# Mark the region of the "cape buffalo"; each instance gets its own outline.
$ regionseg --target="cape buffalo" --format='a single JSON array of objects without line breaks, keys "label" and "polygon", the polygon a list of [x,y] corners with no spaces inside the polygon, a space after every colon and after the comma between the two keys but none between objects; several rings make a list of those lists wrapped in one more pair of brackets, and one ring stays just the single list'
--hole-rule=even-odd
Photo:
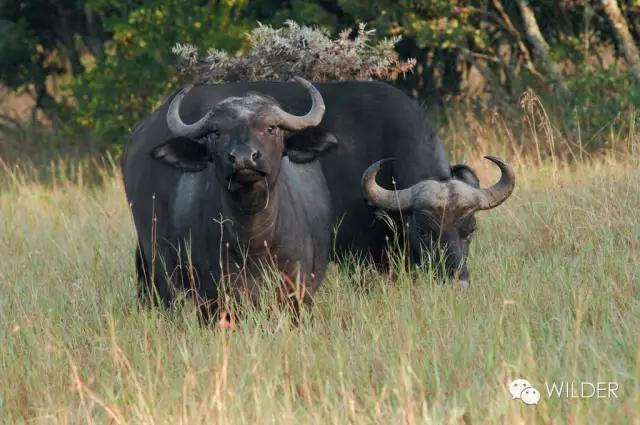
[{"label": "cape buffalo", "polygon": [[139,244],[136,264],[140,283],[140,296],[160,301],[166,306],[170,305],[177,290],[192,292],[201,303],[205,315],[214,308],[222,278],[236,292],[255,301],[259,291],[259,278],[265,264],[275,265],[289,285],[304,285],[303,298],[306,303],[323,279],[330,251],[331,201],[320,164],[313,158],[335,145],[335,139],[318,138],[300,147],[285,137],[318,125],[324,114],[325,106],[321,95],[310,82],[297,78],[311,106],[308,114],[299,116],[286,112],[275,99],[258,90],[220,96],[197,111],[187,101],[198,96],[199,87],[181,90],[135,129],[124,153],[121,163],[127,197],[130,202]]},{"label": "cape buffalo", "polygon": [[[469,286],[467,263],[469,247],[476,224],[473,211],[493,208],[508,198],[514,188],[515,178],[511,168],[496,158],[490,159],[501,168],[502,176],[497,185],[489,189],[480,189],[478,179],[472,169],[465,165],[450,165],[434,127],[418,104],[399,90],[384,82],[351,82],[315,83],[327,106],[327,111],[320,125],[289,135],[286,143],[308,149],[289,152],[289,157],[299,162],[314,158],[315,146],[338,142],[336,147],[320,159],[331,195],[334,225],[337,229],[334,245],[336,255],[362,253],[380,264],[386,262],[391,231],[387,223],[376,219],[375,208],[390,211],[392,218],[409,224],[408,231],[400,231],[400,236],[408,239],[412,262],[421,264],[426,255],[444,260],[447,274],[458,279],[461,286]],[[308,97],[302,88],[289,82],[243,82],[218,85],[197,85],[184,101],[183,115],[194,121],[222,99],[255,91],[271,96],[292,113],[301,113],[309,107]],[[402,205],[390,201],[389,192],[381,192],[386,196],[375,196],[380,193],[374,179],[378,167],[374,166],[364,177],[364,184],[361,188],[361,180],[366,169],[378,161],[392,156],[396,160],[382,169],[378,178],[380,186],[391,188],[411,188],[409,192],[399,192]],[[166,129],[156,128],[157,143],[170,136]]]},{"label": "cape buffalo", "polygon": [[[502,175],[498,183],[487,189],[480,189],[477,178],[470,168],[458,165],[452,169],[453,178],[443,181],[432,179],[422,180],[405,189],[387,190],[376,183],[376,176],[385,160],[379,161],[367,168],[362,178],[362,190],[369,204],[386,211],[404,213],[406,220],[399,219],[408,224],[409,245],[412,251],[412,260],[419,262],[426,253],[442,256],[443,250],[446,269],[451,274],[457,274],[460,286],[466,289],[469,285],[468,269],[466,265],[471,237],[475,227],[474,211],[493,209],[506,200],[514,188],[515,178],[512,168],[496,157],[486,156],[485,158],[495,163],[501,169]],[[469,177],[459,176],[461,171],[469,173]]]}]

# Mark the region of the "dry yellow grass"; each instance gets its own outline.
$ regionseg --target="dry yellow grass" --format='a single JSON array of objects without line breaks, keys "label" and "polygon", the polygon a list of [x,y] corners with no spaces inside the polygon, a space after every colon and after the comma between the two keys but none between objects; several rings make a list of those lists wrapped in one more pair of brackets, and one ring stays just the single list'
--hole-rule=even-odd
[{"label": "dry yellow grass", "polygon": [[[94,164],[57,166],[52,184],[30,176],[29,170],[0,172],[0,417],[4,423],[226,424],[237,423],[376,423],[523,424],[640,423],[640,183],[639,158],[624,161],[612,158],[572,165],[519,165],[517,191],[503,207],[479,215],[480,225],[471,255],[472,290],[463,293],[451,285],[436,285],[426,273],[400,273],[391,282],[364,264],[334,265],[318,295],[314,313],[296,329],[284,313],[271,313],[268,307],[251,311],[234,332],[202,328],[189,305],[169,313],[139,309],[136,302],[133,259],[134,233],[119,179],[101,166],[102,184],[94,186],[78,176],[95,173]],[[584,399],[548,397],[544,385],[553,381],[614,381],[619,384],[618,398]],[[543,393],[539,406],[527,406],[510,396],[506,384],[519,376],[527,379]]]}]

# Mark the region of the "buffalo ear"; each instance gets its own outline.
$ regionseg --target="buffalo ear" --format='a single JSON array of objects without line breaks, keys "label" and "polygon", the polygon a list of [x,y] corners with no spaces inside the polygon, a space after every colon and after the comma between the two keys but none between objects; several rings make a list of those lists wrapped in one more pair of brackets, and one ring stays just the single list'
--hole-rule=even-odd
[{"label": "buffalo ear", "polygon": [[304,163],[312,161],[322,154],[337,147],[339,142],[336,136],[332,133],[320,130],[313,127],[292,134],[285,139],[285,153],[293,163]]},{"label": "buffalo ear", "polygon": [[464,182],[476,188],[480,188],[479,180],[475,173],[471,168],[466,165],[462,165],[458,164],[460,165],[455,165],[451,167],[451,171],[452,177],[456,179]]},{"label": "buffalo ear", "polygon": [[176,137],[154,148],[151,153],[151,157],[165,164],[187,172],[195,172],[203,170],[207,167],[210,157],[206,145],[196,142],[195,140],[184,137]]}]

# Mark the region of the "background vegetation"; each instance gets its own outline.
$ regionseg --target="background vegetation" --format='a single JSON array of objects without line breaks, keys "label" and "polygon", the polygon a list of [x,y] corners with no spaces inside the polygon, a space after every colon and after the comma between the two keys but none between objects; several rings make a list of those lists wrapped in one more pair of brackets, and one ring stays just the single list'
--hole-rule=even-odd
[{"label": "background vegetation", "polygon": [[[401,58],[417,58],[416,71],[398,79],[397,84],[431,107],[432,113],[444,123],[458,114],[481,121],[497,114],[509,122],[516,136],[530,125],[521,120],[520,96],[527,91],[537,94],[572,150],[599,150],[610,131],[625,131],[628,124],[636,125],[637,120],[620,119],[640,105],[640,59],[636,45],[640,37],[640,3],[636,0],[430,0],[408,1],[386,0],[324,0],[320,1],[278,0],[86,0],[31,0],[19,1],[0,1],[0,82],[11,90],[27,94],[33,99],[33,117],[53,128],[62,144],[78,140],[108,148],[122,144],[129,129],[182,82],[175,71],[177,60],[170,50],[176,42],[192,44],[206,51],[209,47],[239,53],[248,46],[245,34],[259,22],[281,26],[286,19],[318,26],[335,35],[364,21],[380,37],[403,36],[396,48]],[[7,153],[17,130],[24,127],[24,117],[1,111],[0,127],[14,135],[0,142],[0,153]]]}]

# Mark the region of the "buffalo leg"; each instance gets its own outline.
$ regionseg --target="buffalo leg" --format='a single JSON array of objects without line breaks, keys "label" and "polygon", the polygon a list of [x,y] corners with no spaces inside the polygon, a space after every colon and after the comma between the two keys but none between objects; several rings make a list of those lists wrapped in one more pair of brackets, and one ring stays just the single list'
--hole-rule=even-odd
[{"label": "buffalo leg", "polygon": [[148,268],[145,263],[140,245],[135,250],[134,257],[135,255],[135,262],[138,288],[137,295],[138,293],[138,298],[141,304],[146,304],[149,300],[149,288],[147,276],[147,272]]},{"label": "buffalo leg", "polygon": [[207,273],[201,273],[199,269],[191,263],[190,258],[182,258],[180,267],[179,268],[182,287],[185,291],[194,301],[198,310],[198,316],[202,325],[209,325],[218,315],[218,311],[217,292],[209,280],[203,277]]},{"label": "buffalo leg", "polygon": [[155,306],[162,305],[166,308],[170,308],[173,300],[173,292],[169,281],[164,270],[159,263],[162,262],[156,262],[155,266],[155,270],[151,270],[148,264],[146,255],[139,243],[135,253],[136,270],[138,285],[138,298],[141,305],[150,305]]}]

